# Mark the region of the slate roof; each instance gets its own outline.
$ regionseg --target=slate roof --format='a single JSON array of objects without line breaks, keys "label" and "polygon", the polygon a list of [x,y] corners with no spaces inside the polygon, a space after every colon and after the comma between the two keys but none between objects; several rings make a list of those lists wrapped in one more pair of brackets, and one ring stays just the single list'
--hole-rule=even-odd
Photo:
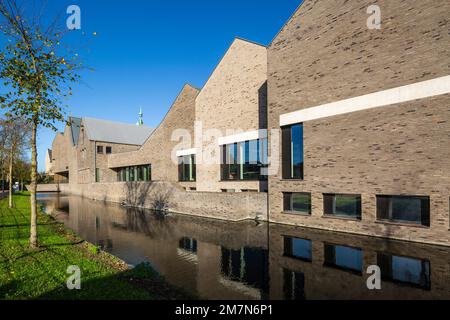
[{"label": "slate roof", "polygon": [[147,139],[153,131],[153,129],[146,126],[141,126],[104,120],[82,117],[82,123],[89,140],[94,141],[108,142],[121,144],[138,145],[142,145]]}]

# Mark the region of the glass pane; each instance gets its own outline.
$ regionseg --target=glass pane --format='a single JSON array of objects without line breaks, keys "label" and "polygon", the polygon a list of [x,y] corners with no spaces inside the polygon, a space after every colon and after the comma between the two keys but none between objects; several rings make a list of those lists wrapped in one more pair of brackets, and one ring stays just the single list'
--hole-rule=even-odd
[{"label": "glass pane", "polygon": [[312,260],[312,244],[310,240],[301,239],[297,238],[292,238],[292,256],[297,257],[308,260]]},{"label": "glass pane", "polygon": [[304,160],[303,149],[303,125],[299,124],[301,125],[296,125],[292,126],[291,132],[292,154],[292,178],[296,178],[301,179],[303,178],[303,164]]},{"label": "glass pane", "polygon": [[309,214],[311,211],[311,196],[308,194],[297,193],[293,193],[292,195],[291,202],[291,210],[305,213]]},{"label": "glass pane", "polygon": [[396,220],[414,222],[421,223],[422,201],[417,198],[396,197],[392,197],[392,219]]},{"label": "glass pane", "polygon": [[335,249],[336,261],[336,265],[345,268],[358,271],[362,271],[362,251],[358,249],[340,246],[336,246]]},{"label": "glass pane", "polygon": [[357,195],[336,195],[330,194],[332,195],[324,195],[324,214],[329,215],[343,216],[344,217],[361,218],[361,197]]}]

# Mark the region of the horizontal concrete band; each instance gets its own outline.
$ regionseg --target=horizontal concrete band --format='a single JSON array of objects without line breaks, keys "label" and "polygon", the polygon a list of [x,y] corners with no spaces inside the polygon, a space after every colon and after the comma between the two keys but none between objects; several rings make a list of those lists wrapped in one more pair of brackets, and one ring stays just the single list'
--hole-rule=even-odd
[{"label": "horizontal concrete band", "polygon": [[290,113],[284,114],[280,116],[280,126],[284,126],[348,113],[406,102],[440,95],[450,93],[450,76],[445,76],[439,78],[377,92],[361,96],[343,100],[305,109],[300,110]]},{"label": "horizontal concrete band", "polygon": [[218,139],[218,143],[220,146],[225,145],[236,143],[261,139],[263,139],[267,138],[267,130],[263,129],[264,130],[258,130],[250,131],[238,134],[222,137]]},{"label": "horizontal concrete band", "polygon": [[190,149],[180,150],[176,152],[176,156],[179,157],[191,155],[195,155],[197,153],[197,149],[193,148],[194,149]]}]

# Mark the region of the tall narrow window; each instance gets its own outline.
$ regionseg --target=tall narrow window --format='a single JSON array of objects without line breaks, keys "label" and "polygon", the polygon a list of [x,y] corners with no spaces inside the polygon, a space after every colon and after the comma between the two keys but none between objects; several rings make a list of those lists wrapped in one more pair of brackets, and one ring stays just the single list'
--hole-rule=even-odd
[{"label": "tall narrow window", "polygon": [[356,219],[361,219],[361,195],[333,194],[323,194],[324,204],[324,215],[353,218]]},{"label": "tall narrow window", "polygon": [[403,223],[423,225],[424,226],[430,226],[430,197],[410,196],[377,196],[377,218],[380,220],[384,220]]},{"label": "tall narrow window", "polygon": [[303,124],[297,124],[292,126],[282,127],[282,173],[283,179],[304,179],[304,159],[303,136]]},{"label": "tall narrow window", "polygon": [[188,155],[180,157],[179,158],[179,164],[178,168],[179,172],[179,181],[182,182],[192,182],[196,180],[196,170],[195,159],[195,155]]},{"label": "tall narrow window", "polygon": [[98,168],[96,168],[95,173],[95,179],[96,183],[99,183],[101,179],[100,173],[101,173],[100,169]]},{"label": "tall narrow window", "polygon": [[305,277],[304,273],[292,271],[287,269],[283,269],[283,291],[285,300],[305,300]]}]

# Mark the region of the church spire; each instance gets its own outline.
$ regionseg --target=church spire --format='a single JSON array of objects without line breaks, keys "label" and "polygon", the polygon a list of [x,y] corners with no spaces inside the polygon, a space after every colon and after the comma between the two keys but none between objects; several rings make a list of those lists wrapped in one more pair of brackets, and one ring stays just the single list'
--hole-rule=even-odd
[{"label": "church spire", "polygon": [[143,114],[142,107],[140,107],[139,118],[138,122],[136,124],[137,126],[141,126],[144,125],[143,118]]}]

